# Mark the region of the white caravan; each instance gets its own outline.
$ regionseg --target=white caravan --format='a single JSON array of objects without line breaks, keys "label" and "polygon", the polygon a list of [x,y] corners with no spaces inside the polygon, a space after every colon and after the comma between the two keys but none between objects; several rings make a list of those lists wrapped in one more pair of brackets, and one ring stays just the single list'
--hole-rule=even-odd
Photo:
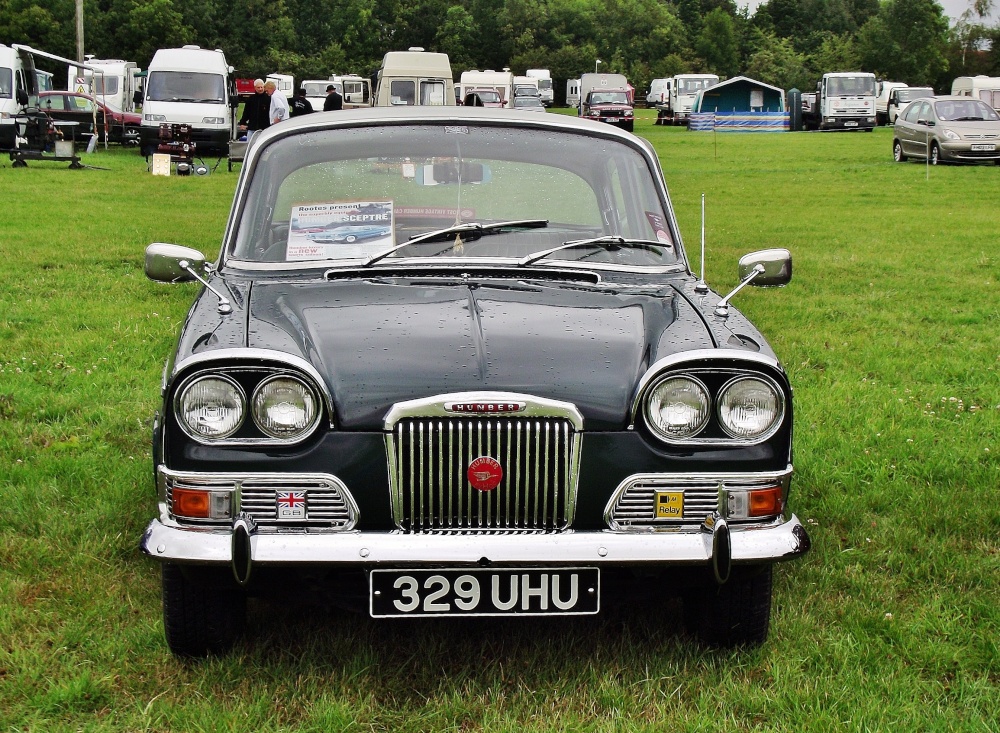
[{"label": "white caravan", "polygon": [[983,75],[968,77],[959,77],[954,80],[951,91],[952,95],[970,96],[984,101],[994,109],[1000,111],[1000,77],[990,77]]},{"label": "white caravan", "polygon": [[461,72],[457,98],[464,100],[467,94],[473,91],[495,90],[497,94],[493,101],[484,97],[483,101],[489,106],[508,108],[512,104],[515,76],[508,70],[501,71],[487,70],[470,70]]},{"label": "white caravan", "polygon": [[449,57],[443,53],[427,52],[420,48],[412,48],[407,51],[386,52],[377,75],[377,88],[375,94],[375,106],[456,106],[455,88]]},{"label": "white caravan", "polygon": [[526,76],[537,80],[538,90],[540,98],[544,106],[551,106],[554,102],[554,90],[553,83],[549,69],[527,69]]},{"label": "white caravan", "polygon": [[574,108],[579,108],[580,104],[580,79],[569,79],[567,81],[565,102],[567,107]]},{"label": "white caravan", "polygon": [[116,59],[96,59],[88,57],[84,63],[90,68],[81,68],[71,64],[68,68],[68,80],[67,89],[76,92],[91,94],[114,107],[126,111],[133,111],[136,105],[136,92],[141,89],[141,69],[133,62]]},{"label": "white caravan", "polygon": [[208,151],[226,154],[233,130],[233,108],[239,105],[231,75],[233,70],[228,64],[222,51],[203,49],[195,45],[189,45],[181,48],[157,50],[149,66],[143,106],[140,133],[140,150],[147,155],[158,145],[160,124],[190,124],[192,128],[191,142],[196,143],[198,152]]}]

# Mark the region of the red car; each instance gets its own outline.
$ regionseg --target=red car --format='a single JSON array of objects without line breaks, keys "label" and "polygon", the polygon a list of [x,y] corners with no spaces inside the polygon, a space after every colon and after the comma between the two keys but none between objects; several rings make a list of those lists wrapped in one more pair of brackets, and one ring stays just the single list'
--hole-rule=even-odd
[{"label": "red car", "polygon": [[58,90],[38,93],[39,107],[54,120],[70,121],[80,123],[75,131],[76,140],[93,134],[95,121],[100,134],[99,142],[104,142],[104,130],[108,131],[108,141],[126,144],[137,144],[142,115],[132,112],[123,112],[112,105],[90,95],[76,92]]}]

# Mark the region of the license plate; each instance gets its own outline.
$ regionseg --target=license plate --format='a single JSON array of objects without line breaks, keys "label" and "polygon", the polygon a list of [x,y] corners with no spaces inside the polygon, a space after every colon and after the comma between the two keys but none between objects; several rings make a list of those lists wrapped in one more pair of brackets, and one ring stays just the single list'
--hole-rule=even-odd
[{"label": "license plate", "polygon": [[845,122],[845,127],[858,127],[859,123],[855,121],[847,121],[849,122]]},{"label": "license plate", "polygon": [[684,515],[683,511],[684,507],[684,493],[681,491],[673,491],[669,492],[656,492],[655,497],[655,510],[654,517],[657,519],[682,519]]},{"label": "license plate", "polygon": [[603,119],[606,120],[604,121],[611,123],[618,122],[620,118],[614,117],[607,117]]},{"label": "license plate", "polygon": [[997,145],[993,144],[971,144],[971,151],[988,151],[990,152],[995,151]]},{"label": "license plate", "polygon": [[550,615],[571,615],[594,614],[599,613],[600,573],[599,568],[490,569],[471,568],[439,570],[373,570],[370,574],[370,613],[372,617]]}]

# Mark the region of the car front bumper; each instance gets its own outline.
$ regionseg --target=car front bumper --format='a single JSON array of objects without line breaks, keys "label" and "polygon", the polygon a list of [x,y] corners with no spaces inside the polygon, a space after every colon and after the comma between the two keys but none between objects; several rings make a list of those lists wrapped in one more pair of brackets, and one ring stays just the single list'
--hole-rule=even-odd
[{"label": "car front bumper", "polygon": [[[541,566],[579,563],[626,566],[658,566],[711,564],[719,553],[718,528],[726,524],[652,532],[571,531],[542,534],[413,534],[398,532],[360,532],[298,533],[256,532],[252,527],[220,530],[169,526],[157,519],[148,525],[140,544],[141,551],[162,562],[221,565],[248,560],[255,565],[326,565],[347,567],[473,565]],[[807,531],[794,514],[789,519],[763,525],[728,525],[727,552],[732,564],[760,564],[790,560],[805,554],[811,546]],[[247,543],[248,558],[239,542]]]}]

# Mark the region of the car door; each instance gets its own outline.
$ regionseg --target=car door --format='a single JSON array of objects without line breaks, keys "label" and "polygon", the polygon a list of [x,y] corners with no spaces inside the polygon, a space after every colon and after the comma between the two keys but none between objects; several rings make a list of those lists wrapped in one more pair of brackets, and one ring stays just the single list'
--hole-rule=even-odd
[{"label": "car door", "polygon": [[928,128],[918,123],[918,119],[926,119],[926,113],[923,109],[926,103],[918,100],[909,105],[904,111],[900,118],[902,123],[899,127],[901,132],[900,141],[905,153],[909,155],[925,156],[927,151],[926,138]]}]

